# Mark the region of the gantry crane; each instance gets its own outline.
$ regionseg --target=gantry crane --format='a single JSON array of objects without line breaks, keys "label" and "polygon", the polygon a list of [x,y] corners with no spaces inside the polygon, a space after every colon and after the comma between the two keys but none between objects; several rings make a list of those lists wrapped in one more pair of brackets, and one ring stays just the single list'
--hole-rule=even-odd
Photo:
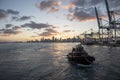
[{"label": "gantry crane", "polygon": [[118,19],[117,20],[115,16],[118,15],[120,15],[120,14],[114,11],[110,11],[109,7],[108,2],[109,1],[105,0],[106,7],[107,11],[108,19],[108,24],[107,22],[108,26],[104,25],[103,26],[102,20],[103,19],[99,17],[96,6],[95,9],[95,11],[98,25],[99,31],[98,30],[99,34],[99,38],[100,42],[103,41],[103,37],[106,32],[104,34],[104,30],[107,31],[107,36],[108,40],[107,38],[108,42],[112,42],[114,40],[116,43],[117,39],[117,31],[119,34],[120,30],[120,21],[119,20],[120,18]]}]

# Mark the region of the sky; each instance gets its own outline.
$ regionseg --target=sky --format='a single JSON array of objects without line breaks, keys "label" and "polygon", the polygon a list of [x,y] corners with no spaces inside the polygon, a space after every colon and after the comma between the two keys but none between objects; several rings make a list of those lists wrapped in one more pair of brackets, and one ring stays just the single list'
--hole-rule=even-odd
[{"label": "sky", "polygon": [[[52,38],[52,36],[59,38],[66,38],[71,37],[82,34],[82,33],[86,32],[90,32],[91,29],[93,29],[93,31],[98,31],[98,27],[97,23],[96,18],[94,7],[97,7],[98,12],[100,17],[105,17],[103,18],[107,20],[107,15],[106,8],[104,0],[0,0],[0,40],[1,42],[6,41],[23,41],[34,40],[38,39],[39,40],[44,37],[45,38]],[[114,10],[115,11],[120,12],[120,0],[108,0],[108,2],[110,6],[110,10]]]}]

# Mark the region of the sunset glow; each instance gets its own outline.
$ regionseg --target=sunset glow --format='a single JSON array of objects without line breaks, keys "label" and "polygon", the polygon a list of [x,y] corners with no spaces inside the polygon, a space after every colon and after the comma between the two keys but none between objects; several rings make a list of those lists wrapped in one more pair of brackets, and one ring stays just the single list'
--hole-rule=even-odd
[{"label": "sunset glow", "polygon": [[[44,37],[45,38],[52,38],[52,36],[56,37],[57,38],[62,38],[64,39],[70,37],[79,36],[86,31],[88,31],[91,29],[95,30],[93,31],[98,31],[98,29],[94,7],[95,5],[98,9],[100,17],[101,16],[106,16],[106,9],[105,5],[104,0],[0,0],[0,40],[1,42],[6,41],[20,41],[37,40],[35,39],[39,40]],[[117,7],[120,7],[120,5],[111,5],[111,7],[109,8],[119,11],[120,9]],[[109,0],[109,4],[115,3],[115,1],[117,2],[118,0]]]}]

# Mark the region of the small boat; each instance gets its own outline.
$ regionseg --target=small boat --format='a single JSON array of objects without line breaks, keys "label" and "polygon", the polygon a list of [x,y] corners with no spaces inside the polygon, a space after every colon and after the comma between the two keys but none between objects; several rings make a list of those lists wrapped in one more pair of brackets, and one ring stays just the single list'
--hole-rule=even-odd
[{"label": "small boat", "polygon": [[93,56],[88,55],[88,54],[81,45],[82,44],[80,44],[75,47],[77,48],[73,48],[73,51],[67,55],[68,58],[70,62],[72,62],[76,64],[88,65],[92,64],[95,60],[95,57]]}]

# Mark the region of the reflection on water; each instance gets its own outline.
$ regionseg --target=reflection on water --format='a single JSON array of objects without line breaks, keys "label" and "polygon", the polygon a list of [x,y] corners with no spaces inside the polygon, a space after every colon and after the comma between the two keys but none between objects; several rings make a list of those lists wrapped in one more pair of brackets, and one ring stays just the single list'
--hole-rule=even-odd
[{"label": "reflection on water", "polygon": [[96,46],[98,45],[88,46],[86,46],[84,45],[85,50],[91,55],[95,56],[96,60],[92,67],[82,67],[71,64],[69,62],[66,56],[71,50],[72,48],[73,47],[79,43],[7,43],[5,44],[0,44],[0,80],[119,80],[120,78],[120,58],[120,48],[118,47]]}]

